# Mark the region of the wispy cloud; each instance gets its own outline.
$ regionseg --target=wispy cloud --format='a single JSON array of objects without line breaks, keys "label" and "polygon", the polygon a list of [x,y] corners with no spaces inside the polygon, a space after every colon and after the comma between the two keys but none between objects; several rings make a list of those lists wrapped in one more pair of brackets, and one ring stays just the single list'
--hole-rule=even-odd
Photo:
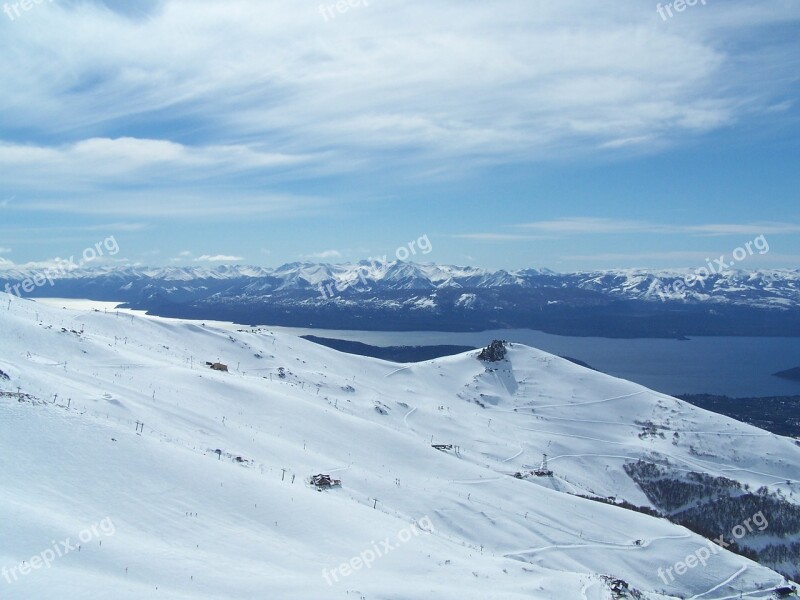
[{"label": "wispy cloud", "polygon": [[656,226],[633,220],[620,220],[608,218],[576,217],[571,217],[552,220],[532,222],[518,225],[517,227],[533,231],[554,234],[620,233],[627,232],[639,233],[645,230],[651,231]]},{"label": "wispy cloud", "polygon": [[[219,237],[212,246],[258,256],[262,221],[342,214],[353,206],[364,215],[366,203],[412,201],[435,194],[423,185],[447,177],[499,178],[513,168],[559,164],[573,168],[697,144],[700,137],[754,120],[771,125],[796,118],[797,37],[769,34],[791,30],[800,21],[800,3],[727,0],[683,16],[680,23],[663,24],[652,5],[603,4],[574,0],[532,4],[529,0],[510,0],[497,4],[444,0],[434,3],[383,0],[328,24],[318,15],[319,4],[268,0],[65,0],[25,14],[17,23],[0,17],[0,172],[3,245],[52,243],[67,236],[24,235],[4,229],[68,224],[78,228],[112,221],[154,231],[130,236],[139,256],[171,219],[186,226],[162,255],[165,261],[181,247],[193,247],[192,230]],[[476,218],[464,220],[457,236],[467,252],[470,241],[496,245],[588,233],[680,233],[700,236],[797,232],[793,223],[710,224],[679,228],[632,220],[572,218],[491,229]],[[379,239],[346,240],[310,227],[305,247],[377,246]],[[280,240],[273,249],[275,260],[291,259],[304,250]],[[510,210],[522,203],[521,179],[508,185]],[[240,224],[249,245],[231,243],[230,223]],[[575,214],[562,192],[563,214]],[[786,214],[765,210],[754,215]]]},{"label": "wispy cloud", "polygon": [[28,170],[45,167],[94,178],[118,181],[143,175],[163,177],[168,174],[173,177],[183,169],[203,173],[206,177],[217,176],[226,172],[238,172],[254,169],[283,168],[309,161],[312,157],[266,152],[254,146],[236,145],[218,145],[190,146],[166,140],[124,137],[120,138],[91,138],[67,145],[49,146],[0,143],[0,164],[8,168]]},{"label": "wispy cloud", "polygon": [[[607,263],[615,265],[615,267],[650,268],[657,266],[664,268],[690,268],[696,266],[703,266],[709,258],[714,259],[720,255],[720,248],[703,251],[676,251],[629,253],[605,253],[565,256],[559,257],[559,261],[575,263]],[[800,262],[800,255],[770,253],[761,255],[756,253],[747,257],[747,264],[757,264],[795,268]]]},{"label": "wispy cloud", "polygon": [[695,251],[667,251],[663,252],[612,253],[602,253],[582,255],[563,256],[559,258],[566,261],[611,262],[616,261],[627,264],[634,263],[638,261],[647,261],[654,260],[659,261],[702,262],[713,254]]},{"label": "wispy cloud", "polygon": [[600,144],[600,148],[609,149],[624,148],[628,147],[645,146],[653,141],[653,137],[648,135],[641,136],[638,136],[622,138],[618,138],[607,141]]},{"label": "wispy cloud", "polygon": [[18,234],[23,235],[36,234],[49,238],[60,232],[106,232],[110,233],[127,232],[136,232],[145,230],[149,227],[146,223],[132,222],[120,222],[104,223],[59,225],[48,222],[39,224],[35,223],[25,227],[17,225],[7,225],[0,222],[0,235]]},{"label": "wispy cloud", "polygon": [[202,254],[197,256],[190,250],[182,250],[176,255],[169,259],[169,262],[173,264],[181,264],[185,265],[191,263],[237,263],[244,260],[244,256],[237,256],[233,254]]},{"label": "wispy cloud", "polygon": [[343,254],[339,251],[334,249],[322,251],[321,252],[313,253],[305,255],[301,255],[301,258],[308,259],[322,260],[331,259],[337,259],[342,258]]},{"label": "wispy cloud", "polygon": [[83,261],[77,256],[73,255],[74,263],[67,258],[58,257],[40,260],[36,260],[19,263],[0,257],[0,269],[39,270],[62,270],[66,268],[74,268],[70,265],[83,266],[91,268],[102,266],[119,266],[132,264],[130,259],[111,256],[98,256],[90,261],[82,265]]},{"label": "wispy cloud", "polygon": [[695,233],[712,236],[729,235],[787,234],[796,233],[800,233],[800,224],[773,222],[766,222],[762,223],[732,224],[712,224],[682,227],[681,229],[689,233]]},{"label": "wispy cloud", "polygon": [[83,194],[50,192],[49,198],[37,198],[25,202],[25,211],[70,214],[110,218],[140,218],[144,215],[153,220],[179,218],[185,221],[210,220],[240,220],[244,218],[280,218],[319,214],[327,209],[329,202],[322,198],[307,195],[273,194],[256,190],[238,189],[233,185],[215,187],[211,186],[191,186],[187,189],[174,185],[153,188],[149,185],[140,191],[94,189]]},{"label": "wispy cloud", "polygon": [[243,260],[244,258],[240,256],[219,254],[217,255],[203,255],[193,259],[194,262],[216,263],[231,262],[237,262]]},{"label": "wispy cloud", "polygon": [[[323,199],[296,194],[265,191],[262,177],[276,177],[312,160],[309,156],[287,154],[263,150],[253,145],[202,145],[190,146],[170,141],[128,138],[93,138],[70,144],[53,146],[7,143],[0,142],[0,177],[9,185],[26,191],[15,206],[16,210],[41,211],[101,216],[167,218],[180,215],[189,220],[223,216],[271,216],[295,214],[326,204]],[[128,224],[128,228],[144,226]]]},{"label": "wispy cloud", "polygon": [[584,217],[572,217],[559,219],[521,224],[515,227],[537,232],[565,235],[608,234],[688,234],[702,236],[788,234],[800,232],[800,224],[779,222],[729,223],[690,225],[661,224],[651,222],[621,219]]},{"label": "wispy cloud", "polygon": [[476,233],[454,234],[446,237],[458,239],[464,239],[478,241],[495,241],[499,242],[508,241],[526,241],[548,239],[547,236],[528,235],[500,233]]},{"label": "wispy cloud", "polygon": [[183,250],[178,253],[178,255],[170,259],[169,262],[175,264],[202,263],[236,263],[245,259],[241,256],[223,254],[203,254],[199,256],[195,256],[194,253],[188,250]]},{"label": "wispy cloud", "polygon": [[[25,27],[4,23],[0,45],[15,49],[13,60],[1,61],[0,72],[8,92],[0,102],[0,130],[24,130],[55,142],[41,146],[1,148],[0,162],[47,161],[55,167],[79,158],[97,158],[93,170],[103,177],[126,177],[135,172],[204,167],[212,170],[292,168],[346,170],[363,161],[386,163],[405,153],[429,165],[433,158],[465,157],[465,165],[486,159],[535,159],[593,149],[646,148],[727,125],[746,114],[780,108],[788,96],[778,63],[766,74],[756,59],[744,63],[733,60],[734,45],[721,43],[748,28],[797,21],[800,7],[785,2],[755,8],[746,2],[732,0],[685,19],[682,27],[664,27],[652,7],[604,6],[569,0],[533,8],[526,0],[510,0],[502,7],[446,0],[435,5],[386,0],[329,27],[319,18],[316,5],[257,0],[228,1],[164,0],[137,14],[110,11],[100,1],[77,0],[31,14]],[[162,132],[142,139],[99,137],[91,132],[120,130],[133,119],[146,125],[139,129]],[[53,46],[69,59],[68,69],[50,60]],[[771,53],[771,59],[791,66],[792,51]],[[189,137],[206,141],[190,145],[176,140]],[[724,85],[734,72],[737,86]]]}]

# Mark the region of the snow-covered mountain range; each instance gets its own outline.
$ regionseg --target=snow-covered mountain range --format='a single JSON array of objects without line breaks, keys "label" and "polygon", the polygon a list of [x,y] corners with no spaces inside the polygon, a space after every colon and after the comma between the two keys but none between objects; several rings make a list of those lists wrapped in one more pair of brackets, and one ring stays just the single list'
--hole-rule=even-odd
[{"label": "snow-covered mountain range", "polygon": [[[796,576],[800,526],[800,447],[794,442],[523,345],[511,344],[492,354],[496,362],[480,360],[476,351],[409,366],[345,354],[288,335],[98,310],[60,309],[0,293],[0,452],[3,468],[0,503],[0,597],[13,599],[78,598],[217,600],[279,598],[283,600],[562,599],[770,598],[787,583],[777,571]],[[318,473],[342,483],[321,493],[307,480]],[[731,543],[761,563],[710,543],[694,531]],[[65,539],[75,548],[51,559],[46,550],[61,547]]]},{"label": "snow-covered mountain range", "polygon": [[38,275],[42,279],[41,271],[12,269],[0,270],[0,289],[30,295],[119,301],[160,315],[282,325],[348,329],[445,329],[458,330],[523,327],[570,335],[601,335],[613,337],[675,337],[693,335],[800,335],[800,270],[730,271],[685,285],[690,271],[659,271],[629,270],[570,273],[534,269],[491,271],[477,268],[400,262],[363,262],[352,264],[293,263],[273,269],[257,267],[181,268],[103,267],[62,271],[39,286],[22,287]]},{"label": "snow-covered mountain range", "polygon": [[[691,270],[661,270],[625,269],[568,273],[559,273],[546,269],[499,270],[495,271],[471,267],[401,262],[362,261],[357,263],[336,264],[303,262],[287,264],[276,268],[245,266],[144,268],[140,267],[103,267],[70,269],[58,274],[56,280],[123,281],[127,283],[145,281],[155,285],[182,287],[187,291],[202,282],[231,282],[240,286],[239,293],[252,294],[292,290],[318,293],[321,297],[337,295],[345,291],[376,291],[511,288],[527,289],[565,287],[596,292],[619,298],[656,301],[711,302],[777,307],[797,306],[800,302],[800,270],[783,269],[748,271],[729,270],[723,273],[710,275],[704,281],[675,288],[675,283],[686,280]],[[0,282],[11,283],[35,276],[41,269],[0,269]]]}]

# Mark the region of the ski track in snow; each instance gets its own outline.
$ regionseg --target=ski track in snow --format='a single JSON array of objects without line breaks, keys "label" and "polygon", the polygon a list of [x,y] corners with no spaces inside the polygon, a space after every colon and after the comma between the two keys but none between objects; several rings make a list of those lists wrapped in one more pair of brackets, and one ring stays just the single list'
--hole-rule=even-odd
[{"label": "ski track in snow", "polygon": [[583,600],[588,600],[588,597],[586,593],[588,589],[592,584],[594,582],[588,582],[582,586],[581,591],[581,596]]},{"label": "ski track in snow", "polygon": [[410,365],[410,366],[401,367],[386,374],[384,377],[387,378],[400,372],[410,369],[414,365]]},{"label": "ski track in snow", "polygon": [[648,390],[642,390],[633,393],[607,398],[583,402],[574,403],[558,404],[537,406],[533,407],[537,409],[548,408],[575,408],[597,404],[607,403],[616,400],[620,400],[651,392]]},{"label": "ski track in snow", "polygon": [[521,455],[524,451],[524,450],[520,445],[520,448],[518,452],[512,456],[503,460],[504,463],[509,462],[515,459]]},{"label": "ski track in snow", "polygon": [[408,422],[408,417],[412,415],[417,409],[417,407],[413,407],[410,411],[406,413],[403,419],[405,425],[410,429],[411,429],[411,427]]},{"label": "ski track in snow", "polygon": [[711,593],[730,583],[739,577],[743,573],[747,570],[747,566],[742,566],[739,570],[724,581],[713,587],[704,593],[693,596],[690,600],[695,600],[702,597],[706,596]]},{"label": "ski track in snow", "polygon": [[569,544],[553,545],[539,548],[522,550],[508,553],[505,556],[517,556],[542,553],[547,551],[565,549],[592,548],[596,547],[600,548],[622,550],[628,551],[633,550],[643,550],[651,546],[653,542],[666,540],[685,539],[692,538],[691,534],[657,537],[646,540],[641,544],[629,543],[620,543],[598,542],[587,544]]}]

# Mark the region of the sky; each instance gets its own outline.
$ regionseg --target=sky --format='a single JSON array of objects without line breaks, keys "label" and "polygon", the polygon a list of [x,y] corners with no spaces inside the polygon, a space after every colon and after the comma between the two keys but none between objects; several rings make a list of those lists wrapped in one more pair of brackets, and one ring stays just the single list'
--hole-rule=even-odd
[{"label": "sky", "polygon": [[693,268],[764,236],[770,250],[749,254],[737,268],[800,268],[800,1],[696,0],[693,5],[644,1],[504,0],[495,1],[333,0],[0,0],[0,268],[34,265],[77,254],[113,236],[121,251],[96,262],[156,266],[278,265],[298,261],[339,263],[387,255],[426,235],[432,250],[411,260],[507,269],[531,267],[567,271],[624,268]]}]

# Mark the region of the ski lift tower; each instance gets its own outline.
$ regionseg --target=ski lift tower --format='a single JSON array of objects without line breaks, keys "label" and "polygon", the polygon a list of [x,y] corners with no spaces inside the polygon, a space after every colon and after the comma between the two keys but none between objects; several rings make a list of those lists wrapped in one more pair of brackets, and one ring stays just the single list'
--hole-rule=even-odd
[{"label": "ski lift tower", "polygon": [[533,472],[535,476],[542,477],[548,477],[553,476],[553,471],[548,468],[547,454],[543,454],[542,462],[540,467]]}]

